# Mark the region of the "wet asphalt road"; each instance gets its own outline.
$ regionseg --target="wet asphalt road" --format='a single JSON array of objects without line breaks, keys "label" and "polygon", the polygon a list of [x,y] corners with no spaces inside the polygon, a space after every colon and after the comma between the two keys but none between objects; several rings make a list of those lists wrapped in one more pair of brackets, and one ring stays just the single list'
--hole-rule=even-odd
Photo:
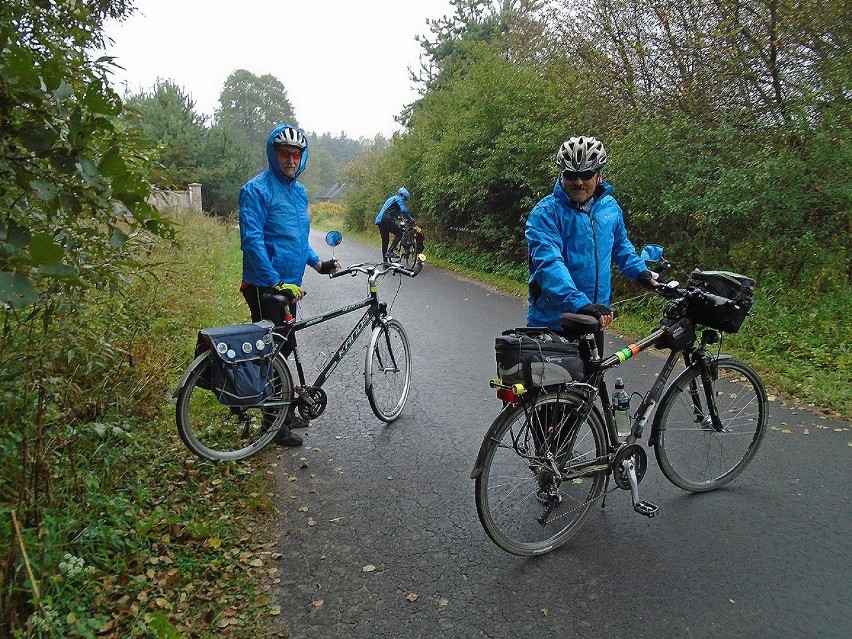
[{"label": "wet asphalt road", "polygon": [[[280,519],[281,590],[277,597],[290,638],[315,638],[617,638],[847,638],[852,617],[852,523],[848,484],[852,443],[850,423],[828,420],[771,402],[769,431],[753,464],[724,490],[693,496],[668,483],[657,468],[652,449],[640,495],[660,506],[658,517],[649,520],[633,512],[628,491],[615,491],[567,545],[541,558],[521,559],[494,547],[479,525],[469,476],[483,435],[501,406],[487,383],[495,374],[493,339],[504,329],[525,324],[525,300],[505,296],[427,265],[417,279],[404,278],[391,313],[405,324],[413,351],[413,386],[403,416],[389,426],[374,418],[363,390],[363,363],[368,337],[365,333],[326,385],[330,406],[305,432],[305,448],[274,451]],[[365,277],[329,279],[309,272],[303,315],[312,316],[365,296]],[[322,363],[356,323],[354,314],[300,332],[302,361]],[[662,359],[646,353],[619,368],[629,392],[645,390]],[[335,255],[344,264],[377,258],[378,250],[345,239]],[[387,278],[380,290],[383,300],[392,300],[399,278]],[[318,232],[311,240],[324,260],[332,254]],[[608,352],[625,344],[610,334]]]}]

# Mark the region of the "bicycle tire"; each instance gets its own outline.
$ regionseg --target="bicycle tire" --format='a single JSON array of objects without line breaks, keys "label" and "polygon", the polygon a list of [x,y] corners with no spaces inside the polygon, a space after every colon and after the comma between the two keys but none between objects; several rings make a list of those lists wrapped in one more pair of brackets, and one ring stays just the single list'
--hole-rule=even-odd
[{"label": "bicycle tire", "polygon": [[[608,442],[604,425],[598,412],[593,410],[583,422],[571,424],[571,414],[582,401],[578,395],[564,392],[542,394],[532,404],[507,406],[496,419],[485,436],[477,463],[475,497],[478,516],[487,536],[498,546],[511,554],[526,556],[544,554],[565,544],[581,529],[603,490],[608,467]],[[538,520],[547,508],[541,497],[548,490],[555,504],[544,525]],[[547,459],[551,453],[560,473],[558,477]]]},{"label": "bicycle tire", "polygon": [[403,410],[410,389],[411,377],[411,363],[409,342],[403,326],[396,320],[390,319],[373,329],[366,355],[365,366],[365,391],[372,409],[377,418],[389,423],[397,419]]},{"label": "bicycle tire", "polygon": [[404,266],[409,269],[413,269],[416,264],[417,258],[412,245],[402,249],[401,261]]},{"label": "bicycle tire", "polygon": [[[230,407],[222,404],[202,380],[209,379],[210,353],[198,356],[188,370],[184,382],[177,395],[176,414],[177,429],[182,440],[188,449],[201,458],[213,461],[236,461],[245,459],[259,452],[273,440],[287,412],[286,407],[293,398],[293,384],[291,375],[285,361],[278,356],[273,360],[275,393],[263,405],[252,407]],[[277,404],[270,408],[269,403]]]},{"label": "bicycle tire", "polygon": [[765,388],[757,373],[746,364],[729,358],[716,359],[713,385],[723,432],[717,432],[710,423],[710,418],[694,410],[690,390],[691,386],[698,389],[698,398],[706,404],[706,400],[701,382],[699,365],[695,363],[679,374],[669,387],[662,398],[655,418],[658,434],[655,444],[655,454],[662,473],[671,483],[689,492],[706,492],[718,489],[736,478],[748,465],[755,456],[765,433],[768,407]]}]

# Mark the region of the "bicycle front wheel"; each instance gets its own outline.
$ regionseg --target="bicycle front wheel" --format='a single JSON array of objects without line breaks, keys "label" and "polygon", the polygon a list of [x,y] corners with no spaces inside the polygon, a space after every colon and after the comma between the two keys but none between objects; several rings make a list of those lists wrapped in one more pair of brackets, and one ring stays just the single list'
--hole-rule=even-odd
[{"label": "bicycle front wheel", "polygon": [[403,326],[396,320],[390,319],[373,329],[365,360],[365,391],[374,414],[382,421],[391,422],[398,418],[402,411],[409,392],[411,375],[410,349],[408,339]]},{"label": "bicycle front wheel", "polygon": [[259,406],[226,406],[219,402],[214,392],[210,390],[210,353],[198,356],[191,366],[177,397],[176,414],[177,428],[182,440],[189,450],[200,457],[212,461],[241,460],[256,454],[272,441],[283,421],[293,398],[293,384],[291,375],[283,359],[277,357],[272,360],[274,374],[273,381],[274,393]]},{"label": "bicycle front wheel", "polygon": [[664,476],[675,485],[690,492],[708,492],[725,485],[739,475],[753,459],[764,436],[767,417],[767,400],[765,388],[757,373],[747,365],[732,359],[718,359],[714,365],[713,393],[723,429],[720,433],[712,425],[707,408],[707,398],[701,380],[701,371],[697,364],[690,366],[676,378],[661,400],[656,419],[659,430],[655,446],[655,454]]},{"label": "bicycle front wheel", "polygon": [[531,403],[521,403],[505,408],[492,425],[483,442],[477,463],[475,490],[476,506],[480,521],[489,538],[501,548],[515,555],[528,556],[546,553],[564,544],[580,530],[603,489],[608,466],[608,445],[603,423],[598,413],[593,410],[584,421],[579,421],[575,411],[582,401],[578,396],[561,392],[542,395]]}]

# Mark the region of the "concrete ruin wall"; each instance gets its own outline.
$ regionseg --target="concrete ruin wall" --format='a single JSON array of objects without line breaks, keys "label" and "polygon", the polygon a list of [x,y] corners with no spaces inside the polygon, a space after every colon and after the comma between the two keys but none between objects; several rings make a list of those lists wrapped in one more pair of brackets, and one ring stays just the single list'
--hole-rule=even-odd
[{"label": "concrete ruin wall", "polygon": [[176,210],[186,210],[202,212],[202,197],[201,193],[202,185],[198,183],[190,183],[187,190],[163,190],[155,189],[148,201],[155,208],[159,211]]}]

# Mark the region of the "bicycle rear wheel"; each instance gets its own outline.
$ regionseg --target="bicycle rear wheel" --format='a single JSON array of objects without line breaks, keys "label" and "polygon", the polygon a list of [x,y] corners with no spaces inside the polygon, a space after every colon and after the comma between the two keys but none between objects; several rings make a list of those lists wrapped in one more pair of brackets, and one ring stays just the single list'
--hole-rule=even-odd
[{"label": "bicycle rear wheel", "polygon": [[409,342],[403,326],[396,320],[390,319],[373,329],[365,360],[365,391],[374,414],[382,421],[391,422],[398,418],[402,411],[409,392],[411,376],[411,366]]},{"label": "bicycle rear wheel", "polygon": [[475,490],[476,506],[480,521],[489,538],[501,548],[515,555],[528,556],[546,553],[566,543],[582,526],[603,489],[608,465],[608,446],[604,426],[598,413],[594,411],[579,424],[575,410],[582,401],[577,395],[562,392],[542,395],[535,401],[507,407],[497,418],[484,439],[477,462]]},{"label": "bicycle rear wheel", "polygon": [[655,446],[655,453],[661,470],[666,478],[678,487],[691,492],[707,492],[723,486],[740,474],[753,459],[764,436],[767,417],[767,401],[765,388],[756,372],[747,365],[732,359],[716,360],[713,390],[723,430],[719,432],[713,428],[707,409],[707,399],[702,385],[700,368],[696,363],[683,371],[672,383],[661,400],[656,419],[659,430]]},{"label": "bicycle rear wheel", "polygon": [[239,460],[252,456],[269,444],[275,436],[293,399],[293,384],[291,375],[284,360],[277,356],[273,361],[273,383],[275,391],[261,406],[245,407],[230,407],[219,402],[214,392],[209,390],[210,366],[210,354],[202,354],[194,361],[177,396],[176,415],[177,428],[182,440],[190,451],[202,458],[214,461]]}]

